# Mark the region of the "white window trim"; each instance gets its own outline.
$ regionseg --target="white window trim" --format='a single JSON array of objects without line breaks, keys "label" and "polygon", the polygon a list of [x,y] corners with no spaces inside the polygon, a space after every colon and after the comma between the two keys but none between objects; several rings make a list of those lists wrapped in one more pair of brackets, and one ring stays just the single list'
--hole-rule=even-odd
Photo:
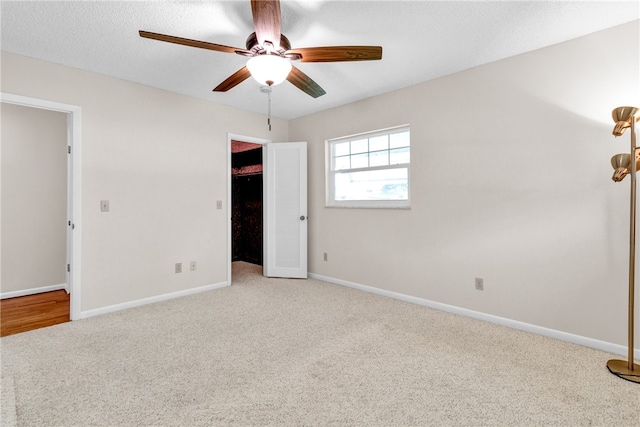
[{"label": "white window trim", "polygon": [[[404,131],[405,129],[410,131],[410,125],[406,124],[389,128],[369,132],[365,132],[331,139],[325,141],[325,169],[326,183],[325,187],[326,191],[325,207],[330,208],[357,208],[390,209],[411,209],[411,162],[403,164],[399,164],[333,171],[332,145],[338,142],[352,140],[365,136],[368,138]],[[393,168],[403,169],[407,169],[408,183],[408,198],[404,200],[334,200],[332,196],[335,192],[335,175],[341,173],[348,173],[362,171],[389,170]]]}]

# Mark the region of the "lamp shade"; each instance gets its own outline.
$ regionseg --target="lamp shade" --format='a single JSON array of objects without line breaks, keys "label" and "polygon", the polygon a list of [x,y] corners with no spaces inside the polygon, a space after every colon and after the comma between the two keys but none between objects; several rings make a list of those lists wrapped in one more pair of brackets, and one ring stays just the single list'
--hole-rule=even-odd
[{"label": "lamp shade", "polygon": [[630,166],[630,154],[625,153],[623,154],[618,154],[612,157],[611,160],[612,167],[615,169],[622,168],[626,168],[627,170]]},{"label": "lamp shade", "polygon": [[269,86],[276,85],[280,83],[286,79],[292,67],[291,63],[285,59],[275,55],[260,55],[249,59],[246,65],[250,72],[253,78],[261,84]]},{"label": "lamp shade", "polygon": [[633,120],[638,120],[638,117],[640,117],[640,109],[633,107],[626,106],[622,107],[618,107],[612,111],[612,116],[613,120],[616,124],[612,133],[615,136],[621,136],[628,127],[630,127],[630,122]]},{"label": "lamp shade", "polygon": [[[624,153],[622,154],[617,154],[611,158],[611,164],[614,170],[615,170],[612,179],[616,182],[622,181],[626,175],[630,173],[631,165],[631,155]],[[640,170],[640,160],[636,154],[636,171]]]}]

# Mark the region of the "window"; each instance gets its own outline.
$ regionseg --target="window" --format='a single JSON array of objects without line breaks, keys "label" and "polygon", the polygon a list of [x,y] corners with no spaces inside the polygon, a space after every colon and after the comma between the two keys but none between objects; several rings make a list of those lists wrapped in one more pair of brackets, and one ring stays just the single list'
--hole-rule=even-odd
[{"label": "window", "polygon": [[410,133],[409,126],[395,128],[331,140],[327,141],[328,173],[327,205],[337,207],[409,208]]}]

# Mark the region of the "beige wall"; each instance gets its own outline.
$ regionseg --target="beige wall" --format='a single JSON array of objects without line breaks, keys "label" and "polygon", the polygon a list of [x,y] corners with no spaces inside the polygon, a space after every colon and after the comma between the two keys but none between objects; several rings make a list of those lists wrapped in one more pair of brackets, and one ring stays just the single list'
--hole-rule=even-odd
[{"label": "beige wall", "polygon": [[[81,312],[223,282],[227,281],[227,132],[276,140],[287,140],[288,124],[282,120],[272,120],[273,132],[268,131],[264,116],[96,74],[3,52],[2,61],[1,90],[5,92],[79,106],[82,110],[82,245]],[[111,212],[100,212],[100,200],[109,200]],[[190,261],[198,261],[198,270],[192,273],[186,267]],[[174,274],[175,262],[183,262],[183,274]],[[216,209],[216,200],[223,200],[223,210]]]},{"label": "beige wall", "polygon": [[[359,102],[290,121],[290,139],[309,141],[309,269],[313,273],[610,342],[626,345],[627,270],[629,181],[612,183],[611,155],[629,150],[629,134],[615,140],[612,132],[611,109],[621,105],[639,105],[639,26],[636,22]],[[412,131],[411,210],[334,209],[325,207],[325,139],[409,123]],[[475,291],[474,277],[484,277],[485,291]],[[323,252],[328,252],[328,262],[323,261]]]},{"label": "beige wall", "polygon": [[67,151],[67,114],[2,103],[0,107],[2,124],[0,147],[1,152],[2,198],[2,258],[1,293],[23,291],[53,285],[65,285],[66,251]]},{"label": "beige wall", "polygon": [[[305,140],[309,141],[309,268],[311,272],[619,344],[626,344],[626,302],[628,181],[614,185],[608,158],[628,149],[628,135],[616,140],[611,135],[610,110],[621,104],[639,105],[638,44],[638,21],[627,25],[324,112],[291,121],[274,120],[274,132],[266,131],[264,116],[12,54],[2,53],[2,91],[82,106],[82,168],[82,311],[226,281],[227,209],[215,210],[215,200],[227,201],[226,132],[275,140]],[[324,143],[325,139],[407,123],[412,124],[411,210],[332,209],[324,208]],[[173,264],[198,261],[198,272],[173,274]],[[99,200],[110,199],[112,212],[100,213]],[[484,292],[474,290],[474,277],[485,279]],[[329,252],[329,262],[322,261],[322,252]]]}]

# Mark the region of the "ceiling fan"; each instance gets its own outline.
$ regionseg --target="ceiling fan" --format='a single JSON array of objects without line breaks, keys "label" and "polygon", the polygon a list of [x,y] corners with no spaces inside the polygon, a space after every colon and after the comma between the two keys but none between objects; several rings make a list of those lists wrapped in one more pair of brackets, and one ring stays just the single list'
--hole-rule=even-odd
[{"label": "ceiling fan", "polygon": [[321,96],[326,93],[317,83],[291,63],[296,61],[305,62],[334,62],[380,60],[382,56],[382,46],[337,46],[298,48],[292,49],[289,40],[281,32],[280,0],[251,0],[251,5],[255,32],[250,34],[246,41],[246,49],[231,47],[213,43],[139,30],[140,37],[227,53],[233,53],[250,58],[246,65],[217,86],[213,91],[225,92],[252,76],[263,85],[271,86],[280,83],[285,79],[301,90],[314,98]]}]

